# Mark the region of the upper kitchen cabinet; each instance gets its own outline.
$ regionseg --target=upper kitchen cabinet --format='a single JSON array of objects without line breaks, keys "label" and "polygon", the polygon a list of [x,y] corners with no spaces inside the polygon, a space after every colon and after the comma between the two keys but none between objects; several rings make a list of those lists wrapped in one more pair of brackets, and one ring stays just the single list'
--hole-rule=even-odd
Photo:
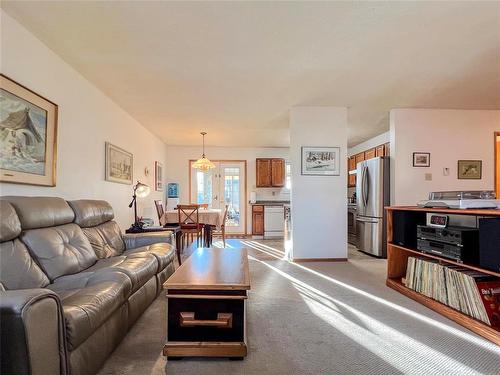
[{"label": "upper kitchen cabinet", "polygon": [[375,156],[377,157],[381,157],[385,156],[385,145],[379,145],[375,150]]},{"label": "upper kitchen cabinet", "polygon": [[280,158],[256,158],[256,187],[283,187],[285,184],[285,160]]},{"label": "upper kitchen cabinet", "polygon": [[285,183],[285,160],[283,159],[271,159],[271,185],[274,187],[284,187]]},{"label": "upper kitchen cabinet", "polygon": [[356,165],[360,162],[365,160],[365,154],[366,153],[362,152],[355,155],[355,163]]},{"label": "upper kitchen cabinet", "polygon": [[355,156],[352,156],[348,158],[348,171],[351,171],[356,170],[356,160]]},{"label": "upper kitchen cabinet", "polygon": [[367,160],[371,159],[375,157],[376,157],[376,148],[372,148],[364,152],[364,159]]}]

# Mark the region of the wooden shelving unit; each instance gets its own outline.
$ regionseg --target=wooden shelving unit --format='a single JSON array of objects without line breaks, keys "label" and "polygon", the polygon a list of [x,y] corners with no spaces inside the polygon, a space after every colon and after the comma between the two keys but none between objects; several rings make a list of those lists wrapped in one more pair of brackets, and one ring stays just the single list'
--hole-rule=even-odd
[{"label": "wooden shelving unit", "polygon": [[500,210],[460,210],[438,209],[426,209],[414,207],[389,207],[387,210],[388,227],[387,239],[388,243],[387,248],[387,256],[388,264],[386,285],[463,326],[500,346],[500,331],[497,330],[463,313],[415,291],[406,287],[402,282],[402,278],[406,276],[406,270],[408,257],[417,255],[421,257],[438,260],[444,264],[451,264],[456,265],[485,273],[493,276],[500,277],[500,273],[478,267],[474,265],[459,263],[452,260],[429,254],[423,253],[419,251],[392,243],[393,239],[393,211],[431,212],[449,214],[454,214],[484,216],[500,216]]}]

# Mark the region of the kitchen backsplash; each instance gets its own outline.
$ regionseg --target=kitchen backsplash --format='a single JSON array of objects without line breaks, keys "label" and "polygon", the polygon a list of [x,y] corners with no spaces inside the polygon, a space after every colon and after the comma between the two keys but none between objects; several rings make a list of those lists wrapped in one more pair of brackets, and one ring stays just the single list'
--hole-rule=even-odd
[{"label": "kitchen backsplash", "polygon": [[289,200],[290,198],[290,193],[288,190],[282,189],[258,188],[254,191],[256,192],[256,199],[257,201],[266,200]]}]

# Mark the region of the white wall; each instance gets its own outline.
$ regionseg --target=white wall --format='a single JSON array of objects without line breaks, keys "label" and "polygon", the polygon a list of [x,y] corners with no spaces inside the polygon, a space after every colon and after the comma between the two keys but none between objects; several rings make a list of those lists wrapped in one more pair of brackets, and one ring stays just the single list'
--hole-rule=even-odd
[{"label": "white wall", "polygon": [[[283,189],[273,188],[256,188],[256,158],[289,158],[289,148],[261,148],[205,147],[205,156],[211,160],[247,160],[247,193],[246,202],[248,202],[250,192],[255,190],[258,200],[289,200],[290,194]],[[202,150],[201,145],[196,147],[184,146],[167,146],[167,162],[165,166],[167,182],[174,182],[179,183],[180,193],[179,197],[181,202],[189,202],[189,160],[196,160],[201,156]],[[247,233],[251,233],[251,217],[250,206],[247,206]]]},{"label": "white wall", "polygon": [[[460,190],[494,190],[494,131],[500,131],[500,111],[468,110],[414,109],[393,109],[390,113],[391,159],[391,175],[392,203],[400,205],[415,205],[419,200],[426,199],[430,191]],[[457,160],[483,160],[483,176],[481,180],[458,180],[457,175]],[[431,152],[431,166],[427,168],[412,167],[413,152]],[[425,173],[432,173],[432,181],[425,181]],[[450,171],[449,176],[443,176],[443,170],[446,166]]]},{"label": "white wall", "polygon": [[386,131],[388,132],[383,133],[372,138],[348,149],[348,155],[349,157],[356,154],[360,153],[373,148],[382,144],[388,143],[390,140],[390,131]]},{"label": "white wall", "polygon": [[[114,208],[117,220],[122,229],[126,229],[133,220],[132,210],[128,208],[132,193],[132,186],[104,181],[105,140],[134,153],[134,178],[154,186],[154,160],[162,161],[166,164],[166,152],[164,143],[148,131],[42,43],[2,10],[1,13],[1,72],[59,105],[57,172],[57,186],[52,188],[2,183],[0,187],[0,195],[23,195],[58,196],[68,199],[94,198],[108,200]],[[139,212],[143,215],[156,218],[156,213],[153,209],[153,199],[162,199],[163,193],[153,191],[148,198],[139,201]],[[150,176],[146,178],[143,171],[146,166],[151,170]]]},{"label": "white wall", "polygon": [[[347,109],[338,107],[293,107],[290,113],[290,136],[291,142],[290,153],[292,165],[292,199],[293,259],[332,258],[347,258],[347,207],[346,203],[347,185],[347,166],[345,161],[347,156]],[[340,176],[301,176],[301,146],[336,146],[340,147]]]}]

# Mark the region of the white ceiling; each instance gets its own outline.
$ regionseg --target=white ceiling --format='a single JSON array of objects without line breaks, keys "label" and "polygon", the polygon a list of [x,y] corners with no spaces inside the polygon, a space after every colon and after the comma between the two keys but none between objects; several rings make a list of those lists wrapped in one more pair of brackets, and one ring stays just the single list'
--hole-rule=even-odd
[{"label": "white ceiling", "polygon": [[231,2],[88,2],[2,1],[2,8],[27,28],[141,123],[169,144],[188,145],[200,143],[199,131],[207,130],[207,144],[225,146],[285,146],[289,145],[288,112],[292,106],[304,105],[348,106],[349,144],[353,145],[388,130],[388,111],[394,107],[500,109],[500,2],[481,3],[447,2],[384,2]]}]

